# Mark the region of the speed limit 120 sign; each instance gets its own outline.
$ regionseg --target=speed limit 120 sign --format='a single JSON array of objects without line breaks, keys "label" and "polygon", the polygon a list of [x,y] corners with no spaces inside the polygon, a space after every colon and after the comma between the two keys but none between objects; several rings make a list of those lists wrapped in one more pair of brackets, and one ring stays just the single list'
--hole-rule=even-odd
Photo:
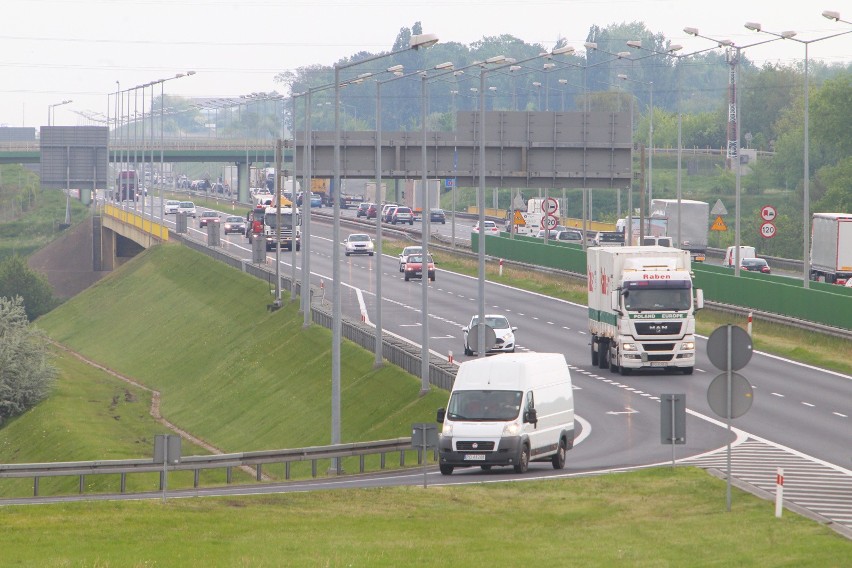
[{"label": "speed limit 120 sign", "polygon": [[760,233],[763,238],[773,238],[776,234],[776,226],[770,222],[766,222],[761,225],[760,229]]}]

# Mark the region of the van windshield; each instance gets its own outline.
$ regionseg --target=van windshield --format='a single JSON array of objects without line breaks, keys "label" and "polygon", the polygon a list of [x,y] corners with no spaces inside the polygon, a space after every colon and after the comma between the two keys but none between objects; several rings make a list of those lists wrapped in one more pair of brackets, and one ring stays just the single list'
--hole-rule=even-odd
[{"label": "van windshield", "polygon": [[447,416],[452,420],[485,421],[510,421],[518,417],[521,408],[523,393],[519,391],[498,391],[472,390],[470,391],[457,391],[453,393],[448,406]]}]

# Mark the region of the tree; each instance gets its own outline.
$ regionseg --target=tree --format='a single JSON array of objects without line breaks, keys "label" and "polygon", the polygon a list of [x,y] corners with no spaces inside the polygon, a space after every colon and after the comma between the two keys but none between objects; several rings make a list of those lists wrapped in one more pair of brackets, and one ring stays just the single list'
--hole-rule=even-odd
[{"label": "tree", "polygon": [[0,423],[9,418],[19,415],[34,406],[49,394],[57,375],[57,369],[50,363],[46,337],[43,332],[29,324],[22,300],[19,296],[12,299],[0,297]]},{"label": "tree", "polygon": [[26,314],[30,321],[50,311],[58,304],[50,285],[44,276],[30,269],[23,257],[15,255],[0,262],[0,297],[12,298],[19,297],[25,307]]}]

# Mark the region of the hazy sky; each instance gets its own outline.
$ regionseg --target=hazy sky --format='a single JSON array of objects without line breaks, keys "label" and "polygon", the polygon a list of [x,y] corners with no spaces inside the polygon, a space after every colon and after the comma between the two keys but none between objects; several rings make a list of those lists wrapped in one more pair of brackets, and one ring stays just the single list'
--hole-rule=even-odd
[{"label": "hazy sky", "polygon": [[[277,72],[313,64],[330,65],[340,58],[364,50],[375,52],[390,49],[400,29],[421,21],[424,32],[437,34],[441,40],[468,44],[486,37],[507,34],[550,48],[561,37],[580,50],[590,27],[640,21],[650,30],[684,46],[683,54],[713,45],[706,40],[685,35],[685,26],[698,28],[702,35],[746,45],[767,36],[744,29],[745,21],[760,21],[764,29],[776,32],[794,30],[803,41],[852,30],[851,25],[822,18],[822,10],[841,11],[841,17],[852,22],[852,2],[845,0],[738,0],[324,0],[3,0],[0,40],[0,126],[45,126],[50,105],[69,99],[74,102],[54,108],[55,125],[95,124],[79,114],[107,113],[107,93],[115,92],[117,80],[124,89],[194,69],[197,75],[165,82],[165,93],[184,96],[236,96],[257,91],[283,90],[272,80]],[[804,44],[786,40],[750,49],[746,54],[753,62],[790,62],[804,59]],[[810,44],[809,57],[830,62],[852,61],[852,33]]]}]

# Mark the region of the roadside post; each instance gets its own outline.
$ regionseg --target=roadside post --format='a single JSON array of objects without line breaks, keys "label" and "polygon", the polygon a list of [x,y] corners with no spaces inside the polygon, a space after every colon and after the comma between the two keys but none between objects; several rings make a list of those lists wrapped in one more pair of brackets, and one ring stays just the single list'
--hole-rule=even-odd
[{"label": "roadside post", "polygon": [[437,425],[433,423],[414,423],[412,426],[412,434],[411,439],[413,448],[421,450],[423,474],[423,487],[427,488],[427,470],[426,466],[427,460],[427,448],[436,448],[438,444],[438,440]]},{"label": "roadside post", "polygon": [[156,435],[155,439],[153,463],[163,463],[163,468],[161,484],[163,502],[165,502],[167,497],[167,471],[168,465],[176,465],[180,463],[181,457],[181,438],[176,435],[170,435]]},{"label": "roadside post", "polygon": [[681,445],[686,443],[686,422],[685,418],[686,414],[685,394],[662,394],[661,397],[661,444],[671,444],[672,448],[672,467],[675,467],[675,445]]}]

